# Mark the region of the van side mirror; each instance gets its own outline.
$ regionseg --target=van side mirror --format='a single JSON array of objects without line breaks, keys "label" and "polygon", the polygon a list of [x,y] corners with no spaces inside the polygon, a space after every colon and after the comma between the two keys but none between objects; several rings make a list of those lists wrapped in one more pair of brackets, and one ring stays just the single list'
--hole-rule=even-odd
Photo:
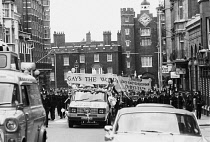
[{"label": "van side mirror", "polygon": [[23,108],[23,103],[21,103],[17,105],[16,108],[18,110],[23,110],[24,106]]}]

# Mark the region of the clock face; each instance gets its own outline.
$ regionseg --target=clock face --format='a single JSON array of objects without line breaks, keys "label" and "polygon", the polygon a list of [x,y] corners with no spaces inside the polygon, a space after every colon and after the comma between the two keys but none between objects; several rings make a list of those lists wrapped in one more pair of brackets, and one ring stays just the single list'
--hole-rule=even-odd
[{"label": "clock face", "polygon": [[142,15],[141,16],[139,19],[139,21],[142,25],[147,26],[151,20],[151,18],[145,13]]}]

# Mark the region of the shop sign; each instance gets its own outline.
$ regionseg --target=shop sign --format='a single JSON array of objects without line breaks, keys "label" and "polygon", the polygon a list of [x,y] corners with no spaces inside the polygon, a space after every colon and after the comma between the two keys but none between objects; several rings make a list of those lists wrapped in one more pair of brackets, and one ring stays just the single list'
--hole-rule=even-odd
[{"label": "shop sign", "polygon": [[184,68],[176,68],[176,74],[178,75],[182,74],[186,74],[186,69]]},{"label": "shop sign", "polygon": [[176,72],[170,72],[170,77],[173,78],[180,78],[180,74],[176,74]]}]

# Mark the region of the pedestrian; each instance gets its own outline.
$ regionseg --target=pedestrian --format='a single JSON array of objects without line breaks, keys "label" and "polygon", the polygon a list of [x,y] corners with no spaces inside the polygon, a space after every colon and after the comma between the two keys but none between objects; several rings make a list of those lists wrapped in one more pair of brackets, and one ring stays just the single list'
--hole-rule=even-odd
[{"label": "pedestrian", "polygon": [[45,110],[46,113],[45,126],[48,127],[48,117],[50,109],[50,101],[48,96],[47,98],[47,92],[46,91],[41,94],[41,95],[43,106]]},{"label": "pedestrian", "polygon": [[195,98],[196,102],[195,100],[196,104],[196,113],[197,119],[201,119],[202,106],[204,105],[204,102],[201,96],[201,95],[200,91],[199,91],[195,93]]},{"label": "pedestrian", "polygon": [[50,101],[50,116],[51,120],[54,120],[55,118],[55,110],[57,103],[57,99],[55,94],[53,90],[51,88],[49,97]]},{"label": "pedestrian", "polygon": [[164,91],[162,93],[161,91],[160,99],[160,103],[163,104],[170,104],[170,98],[169,94]]},{"label": "pedestrian", "polygon": [[187,92],[185,98],[185,106],[186,110],[190,111],[191,113],[193,111],[194,107],[193,102],[193,98],[191,94],[192,93]]},{"label": "pedestrian", "polygon": [[157,103],[157,97],[155,95],[153,91],[150,95],[150,97],[148,99],[148,103]]},{"label": "pedestrian", "polygon": [[175,93],[172,97],[172,106],[174,106],[174,107],[179,109],[183,109],[184,100],[180,93],[177,91],[175,91]]},{"label": "pedestrian", "polygon": [[141,92],[140,97],[137,101],[137,105],[140,104],[145,103],[149,102],[148,101],[144,94],[142,93]]}]

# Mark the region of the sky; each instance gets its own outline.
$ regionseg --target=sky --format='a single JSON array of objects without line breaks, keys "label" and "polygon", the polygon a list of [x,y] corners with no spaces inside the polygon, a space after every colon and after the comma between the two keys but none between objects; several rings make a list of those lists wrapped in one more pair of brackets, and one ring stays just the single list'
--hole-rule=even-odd
[{"label": "sky", "polygon": [[[103,31],[111,31],[112,35],[112,40],[117,40],[117,32],[120,31],[120,8],[134,8],[135,13],[136,15],[140,13],[140,5],[143,0],[50,0],[50,14],[51,38],[51,42],[53,42],[53,35],[54,31],[58,32],[62,32],[65,34],[65,38],[66,42],[73,42],[77,41],[77,42],[81,41],[86,38],[86,34],[90,31],[91,35],[91,40],[96,41],[103,41]],[[152,13],[155,17],[157,12],[156,9],[158,5],[160,0],[147,0],[150,4],[150,13]]]}]

